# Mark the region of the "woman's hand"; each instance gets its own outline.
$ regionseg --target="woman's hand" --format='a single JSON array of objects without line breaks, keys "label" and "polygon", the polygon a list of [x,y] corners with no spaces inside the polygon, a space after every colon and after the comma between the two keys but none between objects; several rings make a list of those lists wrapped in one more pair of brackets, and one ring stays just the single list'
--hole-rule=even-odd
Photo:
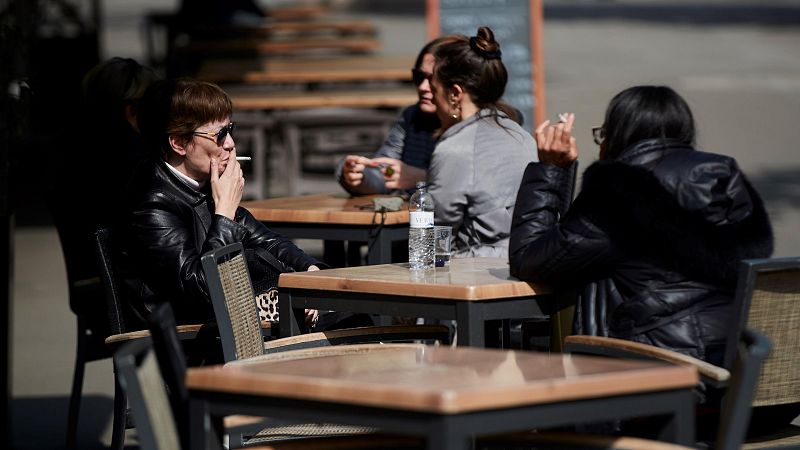
[{"label": "woman's hand", "polygon": [[307,327],[312,327],[317,324],[316,323],[319,317],[319,311],[315,309],[305,309],[305,320]]},{"label": "woman's hand", "polygon": [[373,158],[372,162],[378,167],[384,166],[380,169],[384,176],[385,185],[387,189],[411,189],[415,187],[417,181],[423,181],[427,179],[427,171],[407,164],[399,160],[385,157]]},{"label": "woman's hand", "polygon": [[572,128],[575,120],[575,116],[572,112],[563,116],[566,120],[551,126],[549,120],[542,122],[535,130],[534,137],[537,143],[539,162],[546,164],[550,164],[565,168],[572,164],[578,158],[578,150],[575,138],[571,134]]},{"label": "woman's hand", "polygon": [[[307,326],[312,327],[316,324],[319,316],[319,311],[315,309],[305,309],[305,319]],[[308,267],[307,271],[319,271],[320,269],[316,265],[312,265]]]},{"label": "woman's hand", "polygon": [[226,167],[221,175],[219,172],[219,161],[216,157],[211,159],[211,180],[212,196],[215,203],[215,213],[219,214],[234,220],[235,212],[238,207],[242,197],[244,189],[244,179],[240,164],[236,159],[236,153],[234,148],[229,154]]},{"label": "woman's hand", "polygon": [[350,187],[360,186],[363,181],[364,175],[363,173],[366,166],[375,166],[370,159],[362,156],[353,155],[346,156],[342,171],[342,180],[344,184]]}]

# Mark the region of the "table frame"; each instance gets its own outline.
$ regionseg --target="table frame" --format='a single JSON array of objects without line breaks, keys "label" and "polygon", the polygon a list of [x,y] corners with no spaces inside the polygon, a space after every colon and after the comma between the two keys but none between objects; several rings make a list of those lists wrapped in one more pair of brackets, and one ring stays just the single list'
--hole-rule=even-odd
[{"label": "table frame", "polygon": [[428,450],[445,450],[470,449],[476,436],[585,423],[589,423],[644,416],[664,416],[662,428],[658,439],[689,445],[693,445],[695,433],[693,392],[691,388],[687,388],[525,406],[454,414],[439,414],[327,402],[292,399],[281,397],[190,390],[190,423],[191,449],[222,448],[213,444],[221,443],[221,416],[239,414],[278,417],[314,422],[325,422],[372,426],[394,433],[426,436]]},{"label": "table frame", "polygon": [[[392,263],[392,243],[399,241],[408,241],[408,223],[381,226],[379,223],[372,225],[339,224],[333,223],[326,224],[281,222],[261,221],[271,230],[277,232],[291,239],[317,239],[325,241],[353,241],[366,242],[368,247],[367,260],[367,265]],[[377,227],[381,228],[376,233]]]},{"label": "table frame", "polygon": [[305,331],[304,309],[309,308],[313,309],[367,313],[389,316],[404,316],[443,319],[453,319],[457,321],[457,345],[462,346],[484,347],[486,339],[485,329],[487,321],[517,318],[521,319],[544,315],[549,315],[552,321],[558,312],[569,307],[569,301],[563,296],[552,293],[529,296],[509,297],[476,301],[416,296],[392,295],[312,289],[280,288],[279,289],[279,316],[289,319],[281,321],[281,337],[295,336]]}]

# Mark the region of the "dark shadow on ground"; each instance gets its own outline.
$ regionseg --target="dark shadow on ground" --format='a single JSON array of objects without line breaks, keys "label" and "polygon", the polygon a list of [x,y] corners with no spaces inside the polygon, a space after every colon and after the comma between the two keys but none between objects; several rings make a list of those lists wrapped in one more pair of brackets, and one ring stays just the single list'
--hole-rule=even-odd
[{"label": "dark shadow on ground", "polygon": [[[69,397],[19,397],[12,399],[10,407],[12,424],[11,443],[14,450],[39,450],[48,449],[59,450],[65,448],[67,414]],[[103,442],[103,434],[111,422],[113,399],[107,396],[95,395],[86,395],[82,398],[77,447],[83,450],[94,450],[107,449]]]}]

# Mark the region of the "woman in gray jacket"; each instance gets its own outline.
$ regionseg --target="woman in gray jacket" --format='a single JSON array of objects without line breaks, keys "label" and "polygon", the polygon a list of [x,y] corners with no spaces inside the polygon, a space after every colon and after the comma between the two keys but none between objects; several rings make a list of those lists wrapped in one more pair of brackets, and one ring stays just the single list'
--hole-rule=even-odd
[{"label": "woman in gray jacket", "polygon": [[439,140],[432,156],[428,174],[429,190],[435,201],[435,221],[437,225],[453,226],[453,257],[488,256],[507,257],[509,233],[517,190],[527,164],[537,160],[537,148],[532,136],[517,123],[517,111],[500,101],[507,83],[507,73],[501,59],[500,46],[489,27],[480,27],[475,37],[460,36],[457,40],[440,46],[435,53],[435,66],[432,85],[437,114],[442,124]]}]

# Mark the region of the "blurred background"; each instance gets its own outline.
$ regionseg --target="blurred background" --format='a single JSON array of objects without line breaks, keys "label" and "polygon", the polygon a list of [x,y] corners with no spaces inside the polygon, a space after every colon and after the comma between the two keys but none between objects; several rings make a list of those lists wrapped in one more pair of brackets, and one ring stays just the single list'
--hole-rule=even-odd
[{"label": "blurred background", "polygon": [[[214,2],[195,0],[4,0],[0,2],[0,72],[3,96],[0,123],[0,208],[2,232],[3,301],[1,329],[5,330],[3,383],[9,399],[10,432],[0,433],[13,449],[63,448],[75,346],[75,320],[68,306],[66,274],[60,246],[46,203],[46,187],[60,167],[50,163],[66,157],[78,163],[72,177],[92,177],[91,170],[80,170],[81,165],[92,167],[105,156],[81,153],[81,144],[93,140],[93,125],[75,118],[79,81],[89,68],[112,56],[131,57],[166,76],[189,75],[220,82],[233,97],[237,110],[233,119],[242,125],[236,145],[254,157],[248,180],[247,198],[340,191],[331,173],[337,160],[349,152],[373,153],[401,105],[414,103],[415,94],[408,72],[420,47],[428,40],[425,0],[394,0],[260,1],[258,15],[244,8],[232,15],[214,8]],[[776,230],[776,256],[800,256],[800,163],[795,134],[800,113],[800,5],[795,1],[545,0],[541,44],[544,74],[543,101],[547,118],[562,112],[576,112],[581,168],[585,168],[598,157],[589,128],[601,124],[606,105],[614,94],[634,84],[667,84],[684,96],[696,114],[699,149],[735,156],[764,199]],[[88,364],[78,448],[107,448],[109,441],[113,381],[110,360]],[[278,66],[278,61],[301,53],[308,58],[330,58],[359,69],[381,68],[383,75],[336,82],[290,79],[297,66]],[[322,90],[371,96],[373,91],[387,93],[375,108],[329,107],[321,109],[292,106],[297,97]],[[266,20],[273,27],[269,33],[239,35],[218,27],[221,22],[249,25]],[[274,114],[265,115],[258,105],[245,107],[245,99],[279,102]],[[322,251],[318,242],[299,243],[313,253]],[[175,17],[180,8],[192,9],[195,15]],[[267,69],[282,76],[265,81]]]}]

